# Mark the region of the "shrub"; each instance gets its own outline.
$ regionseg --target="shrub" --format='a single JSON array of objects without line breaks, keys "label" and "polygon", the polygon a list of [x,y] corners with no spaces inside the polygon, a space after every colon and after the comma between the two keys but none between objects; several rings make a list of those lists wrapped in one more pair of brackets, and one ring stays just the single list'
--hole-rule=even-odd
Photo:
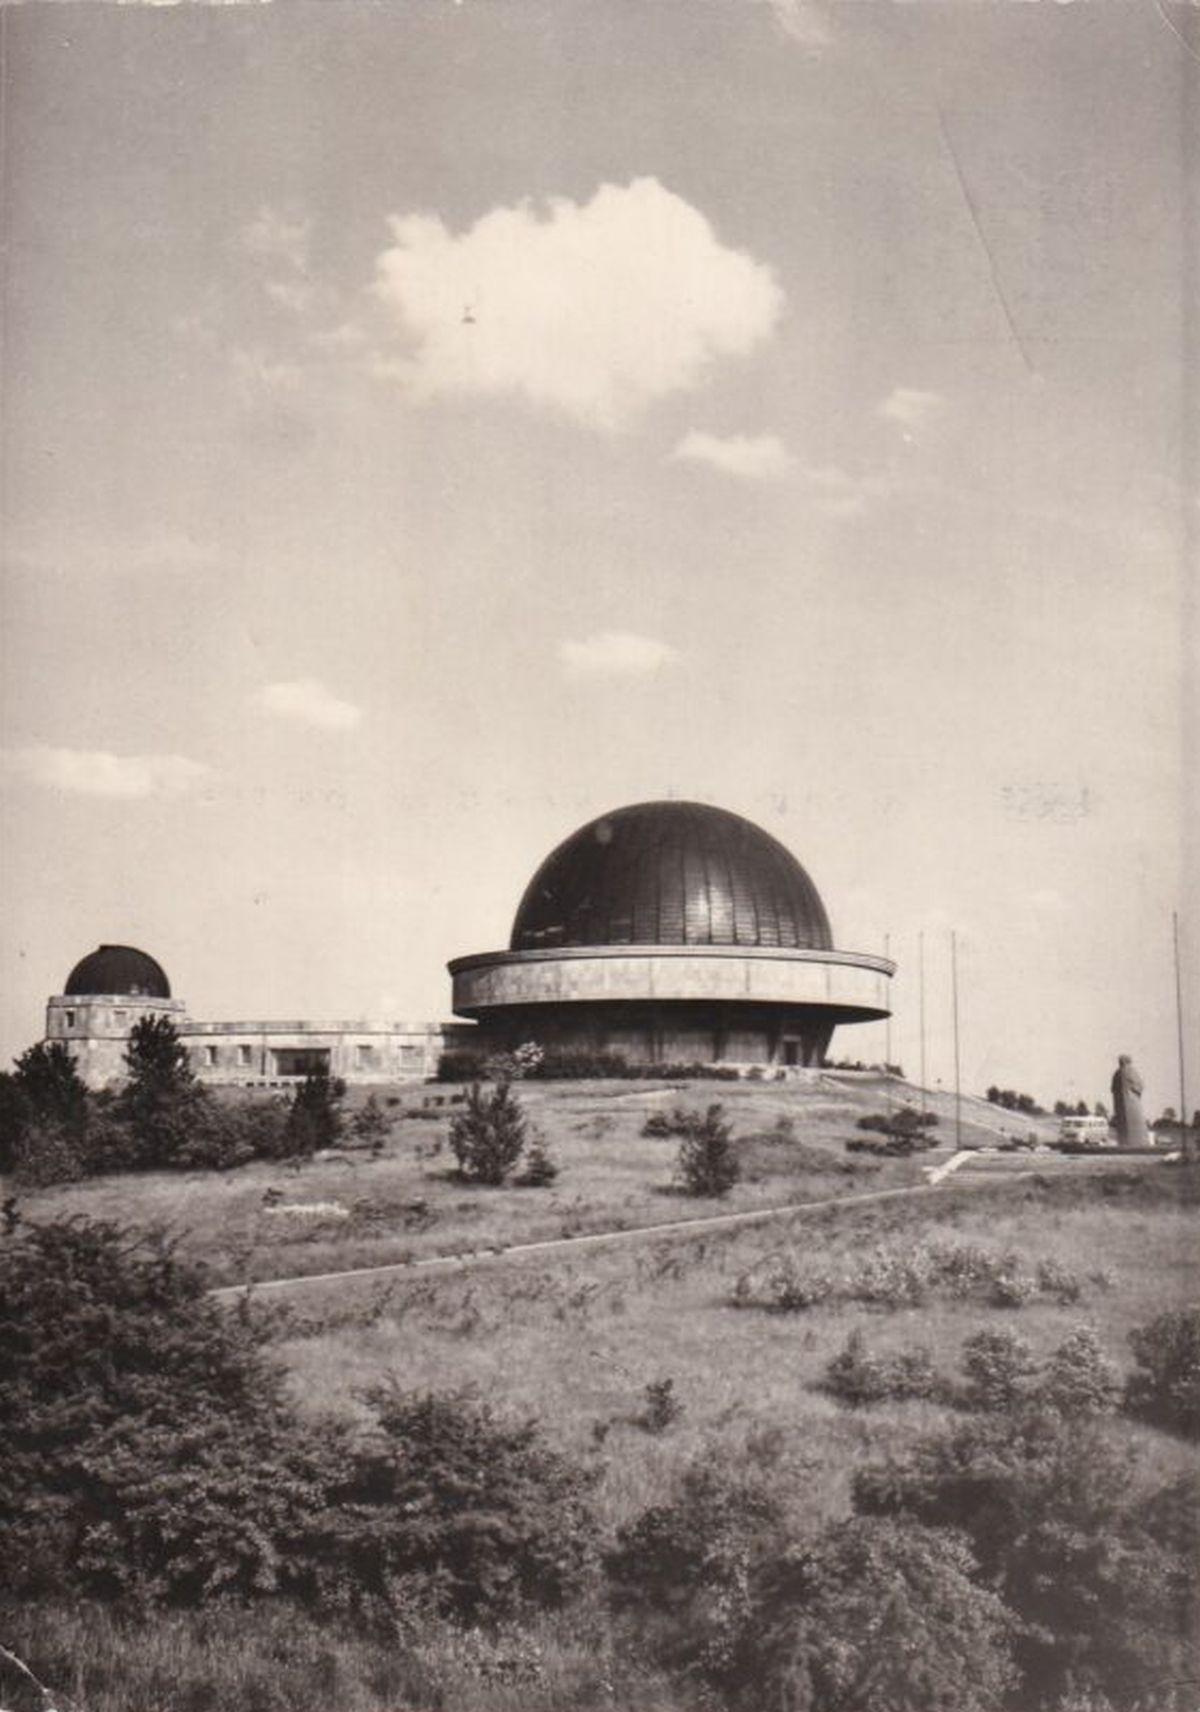
[{"label": "shrub", "polygon": [[961,1400],[965,1406],[981,1410],[1006,1411],[1023,1405],[1031,1395],[1036,1367],[1031,1348],[1026,1341],[1010,1330],[983,1330],[968,1339],[964,1346],[962,1362],[966,1383]]},{"label": "shrub", "polygon": [[500,1186],[518,1162],[525,1145],[528,1122],[509,1084],[501,1082],[490,1095],[477,1082],[469,1088],[465,1109],[452,1118],[449,1140],[463,1179],[491,1186]]},{"label": "shrub", "polygon": [[898,1401],[934,1397],[941,1388],[928,1351],[919,1349],[892,1356],[874,1355],[867,1350],[861,1331],[855,1328],[841,1351],[826,1366],[823,1388],[840,1401],[854,1407],[885,1401]]},{"label": "shrub", "polygon": [[684,1406],[675,1391],[673,1378],[665,1377],[648,1383],[645,1388],[645,1407],[637,1419],[637,1425],[651,1435],[660,1435],[669,1429],[683,1414]]},{"label": "shrub", "polygon": [[365,1393],[373,1424],[346,1467],[328,1488],[324,1509],[312,1518],[305,1540],[305,1559],[310,1571],[309,1595],[322,1607],[342,1605],[368,1617],[394,1609],[400,1590],[418,1588],[429,1607],[467,1622],[499,1619],[527,1608],[560,1606],[578,1587],[591,1555],[594,1528],[586,1500],[593,1477],[544,1445],[532,1421],[511,1425],[498,1420],[487,1407],[460,1396],[408,1395],[393,1381]]},{"label": "shrub", "polygon": [[199,1274],[181,1265],[165,1239],[134,1236],[111,1224],[22,1225],[0,1258],[0,1432],[6,1448],[0,1475],[0,1512],[8,1547],[0,1557],[0,1589],[24,1597],[66,1588],[98,1599],[126,1595],[172,1603],[269,1590],[279,1583],[279,1536],[285,1535],[317,1494],[305,1473],[306,1441],[291,1432],[279,1374],[263,1355],[259,1331],[246,1317],[228,1316],[204,1296]]},{"label": "shrub", "polygon": [[381,1151],[390,1131],[390,1123],[375,1094],[371,1093],[364,1104],[353,1117],[350,1127],[356,1145],[368,1148],[374,1153]]},{"label": "shrub", "polygon": [[828,1527],[815,1542],[769,1567],[757,1604],[761,1636],[751,1702],[801,1712],[997,1712],[1015,1675],[1011,1659],[1012,1617],[995,1593],[977,1584],[975,1560],[963,1542],[941,1531],[897,1522],[853,1518]]},{"label": "shrub", "polygon": [[604,1559],[610,1601],[640,1648],[660,1664],[732,1683],[742,1677],[755,1636],[753,1582],[758,1566],[783,1547],[779,1507],[775,1495],[762,1483],[734,1476],[707,1462],[698,1462],[684,1471],[668,1501],[651,1507],[621,1529]]},{"label": "shrub", "polygon": [[314,1152],[333,1146],[341,1133],[342,1121],[340,1104],[345,1092],[345,1084],[339,1079],[331,1079],[323,1070],[308,1073],[294,1091],[283,1132],[283,1147],[288,1157],[311,1157]]},{"label": "shrub", "polygon": [[286,1594],[325,1610],[375,1617],[430,1607],[465,1620],[503,1616],[525,1605],[557,1605],[575,1587],[591,1550],[586,1475],[543,1445],[532,1423],[508,1426],[462,1398],[406,1397],[392,1384],[367,1395],[372,1422],[364,1432],[333,1424],[303,1426],[287,1401],[281,1373],[263,1352],[264,1330],[244,1312],[226,1314],[204,1295],[202,1279],[160,1238],[136,1237],[112,1225],[71,1222],[19,1228],[0,1256],[0,1514],[7,1549],[0,1556],[0,1594],[25,1600],[49,1593],[159,1605],[191,1605]]},{"label": "shrub", "polygon": [[559,1167],[550,1155],[541,1139],[535,1139],[527,1152],[525,1168],[517,1180],[519,1185],[525,1187],[547,1187],[555,1181],[559,1174]]},{"label": "shrub", "polygon": [[730,1125],[723,1121],[721,1105],[712,1104],[682,1139],[677,1160],[678,1178],[685,1193],[692,1196],[721,1197],[727,1194],[739,1178],[740,1167],[733,1148]]},{"label": "shrub", "polygon": [[1093,1426],[1044,1409],[1003,1417],[984,1417],[920,1442],[911,1453],[862,1471],[854,1480],[854,1503],[858,1511],[958,1531],[967,1538],[984,1574],[1021,1621],[1015,1651],[1025,1680],[1021,1706],[1051,1700],[1073,1682],[1078,1688],[1144,1682],[1178,1673],[1186,1641],[1177,1622],[1179,1577],[1192,1574],[1146,1526],[1141,1499],[1131,1492],[1131,1461]]},{"label": "shrub", "polygon": [[1200,1306],[1163,1312],[1147,1325],[1134,1330],[1129,1338],[1139,1369],[1128,1381],[1126,1403],[1131,1412],[1190,1439],[1200,1439]]},{"label": "shrub", "polygon": [[1121,1379],[1115,1364],[1106,1356],[1095,1334],[1089,1327],[1076,1327],[1051,1355],[1043,1368],[1037,1387],[1037,1398],[1040,1403],[1067,1417],[1089,1416],[1110,1413],[1116,1408],[1121,1392]]}]

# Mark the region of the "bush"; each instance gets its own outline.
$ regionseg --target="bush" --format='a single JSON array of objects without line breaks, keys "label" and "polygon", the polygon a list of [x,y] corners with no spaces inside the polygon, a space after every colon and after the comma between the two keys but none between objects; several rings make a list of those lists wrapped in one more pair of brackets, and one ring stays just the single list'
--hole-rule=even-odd
[{"label": "bush", "polygon": [[181,1265],[165,1239],[134,1236],[110,1224],[66,1223],[21,1227],[0,1258],[0,1431],[6,1452],[0,1472],[0,1512],[8,1547],[0,1557],[0,1590],[22,1597],[67,1590],[102,1599],[125,1595],[165,1602],[188,1602],[232,1592],[247,1596],[279,1585],[279,1535],[286,1535],[316,1495],[304,1472],[305,1440],[291,1437],[280,1376],[263,1354],[259,1332],[246,1317],[228,1316],[204,1296],[200,1275]]},{"label": "bush", "polygon": [[789,1555],[768,1570],[757,1605],[761,1636],[751,1703],[802,1712],[998,1712],[1015,1675],[1011,1660],[1012,1617],[995,1593],[977,1584],[975,1560],[963,1542],[944,1532],[903,1523],[855,1518],[829,1526],[813,1544]]},{"label": "bush", "polygon": [[1050,1356],[1041,1373],[1037,1388],[1037,1400],[1067,1418],[1107,1414],[1115,1410],[1121,1394],[1121,1379],[1115,1364],[1105,1355],[1094,1333],[1089,1327],[1076,1327]]},{"label": "bush", "polygon": [[547,1187],[555,1181],[559,1174],[559,1168],[540,1139],[536,1139],[530,1147],[526,1159],[525,1168],[517,1180],[518,1184],[523,1187]]},{"label": "bush", "polygon": [[648,1383],[645,1388],[645,1407],[636,1420],[636,1424],[649,1434],[659,1435],[666,1431],[680,1419],[685,1409],[675,1390],[673,1378],[665,1377]]},{"label": "bush", "polygon": [[708,1107],[703,1117],[696,1120],[682,1139],[677,1160],[678,1179],[686,1195],[702,1197],[722,1197],[730,1191],[740,1176],[740,1167],[733,1148],[730,1125],[723,1121],[721,1105],[713,1104]]},{"label": "bush", "polygon": [[334,1146],[340,1135],[342,1126],[340,1105],[345,1093],[345,1084],[339,1079],[331,1079],[323,1070],[308,1073],[295,1090],[287,1116],[282,1139],[286,1157],[308,1158],[318,1151]]},{"label": "bush", "polygon": [[684,1470],[669,1501],[649,1508],[620,1530],[604,1561],[611,1603],[642,1651],[662,1665],[730,1683],[742,1679],[755,1636],[753,1585],[759,1566],[783,1547],[779,1507],[775,1494],[756,1481],[733,1476],[705,1461]]},{"label": "bush", "polygon": [[408,1395],[393,1381],[365,1393],[373,1425],[346,1467],[330,1482],[323,1510],[312,1518],[303,1550],[310,1572],[309,1595],[321,1608],[342,1605],[367,1618],[394,1609],[400,1592],[410,1600],[416,1588],[429,1608],[467,1622],[494,1620],[528,1608],[560,1606],[579,1586],[591,1554],[594,1528],[586,1500],[593,1477],[544,1445],[532,1421],[512,1425],[499,1421],[487,1407],[460,1396]]},{"label": "bush", "polygon": [[286,1594],[325,1610],[375,1617],[428,1607],[468,1621],[561,1602],[579,1581],[592,1540],[585,1475],[543,1445],[533,1425],[508,1426],[462,1398],[406,1397],[392,1384],[367,1395],[371,1423],[363,1433],[336,1424],[302,1425],[287,1400],[281,1373],[263,1352],[264,1331],[246,1312],[227,1314],[205,1296],[201,1278],[160,1238],[136,1237],[109,1224],[66,1223],[19,1228],[0,1256],[0,1515],[7,1549],[0,1556],[0,1594],[21,1600],[57,1594],[148,1605],[192,1605]]},{"label": "bush", "polygon": [[374,1153],[380,1152],[390,1132],[391,1125],[375,1094],[371,1093],[366,1101],[352,1119],[350,1127],[356,1145],[370,1149]]},{"label": "bush", "polygon": [[964,1344],[962,1363],[967,1381],[960,1400],[968,1408],[1005,1412],[1024,1405],[1032,1393],[1036,1366],[1031,1349],[1027,1342],[1010,1330],[981,1330]]},{"label": "bush", "polygon": [[452,1118],[449,1140],[463,1179],[490,1186],[500,1186],[518,1162],[526,1142],[527,1120],[509,1084],[501,1082],[490,1095],[474,1082],[468,1092],[465,1109]]},{"label": "bush", "polygon": [[852,1331],[843,1349],[826,1365],[823,1388],[840,1401],[854,1407],[880,1402],[931,1398],[939,1393],[940,1384],[928,1351],[919,1349],[893,1356],[878,1356],[867,1351],[861,1330]]},{"label": "bush", "polygon": [[1200,1439],[1200,1306],[1163,1312],[1147,1325],[1131,1332],[1130,1341],[1139,1371],[1132,1375],[1127,1385],[1126,1406],[1133,1413],[1192,1440]]},{"label": "bush", "polygon": [[1024,1678],[1021,1706],[1050,1701],[1069,1686],[1102,1688],[1182,1675],[1186,1638],[1178,1623],[1180,1579],[1195,1575],[1147,1525],[1143,1502],[1131,1487],[1131,1461],[1090,1424],[1032,1408],[1021,1414],[980,1419],[920,1442],[911,1453],[862,1471],[854,1480],[854,1502],[860,1513],[957,1531],[967,1538],[985,1576],[1021,1621],[1015,1650]]}]

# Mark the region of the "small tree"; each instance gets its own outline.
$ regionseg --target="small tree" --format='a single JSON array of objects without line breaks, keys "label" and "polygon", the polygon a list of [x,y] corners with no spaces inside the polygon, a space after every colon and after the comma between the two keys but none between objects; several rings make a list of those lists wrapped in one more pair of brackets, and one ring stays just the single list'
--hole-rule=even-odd
[{"label": "small tree", "polygon": [[295,1091],[285,1127],[285,1149],[290,1156],[308,1157],[318,1150],[333,1146],[341,1132],[340,1102],[344,1094],[344,1084],[330,1077],[323,1070],[309,1073]]},{"label": "small tree", "polygon": [[371,1093],[363,1106],[355,1115],[351,1123],[351,1130],[356,1141],[362,1145],[370,1148],[373,1153],[380,1152],[390,1131],[390,1124],[375,1094]]},{"label": "small tree", "polygon": [[490,1186],[500,1186],[515,1167],[524,1149],[527,1135],[527,1120],[508,1082],[501,1082],[490,1095],[477,1083],[470,1085],[464,1110],[452,1118],[449,1140],[461,1174],[466,1180]]},{"label": "small tree", "polygon": [[205,1091],[197,1082],[175,1026],[169,1016],[144,1016],[134,1025],[125,1054],[127,1081],[117,1101],[115,1115],[128,1126],[132,1143],[130,1163],[153,1168],[171,1164],[186,1147],[193,1131],[202,1121],[209,1102]]},{"label": "small tree", "polygon": [[16,1171],[26,1182],[38,1184],[70,1180],[83,1174],[83,1146],[88,1120],[87,1091],[66,1048],[58,1042],[36,1044],[16,1059],[13,1073],[0,1074],[0,1171]]},{"label": "small tree", "polygon": [[721,1105],[712,1103],[682,1139],[677,1160],[677,1175],[685,1193],[695,1196],[722,1197],[728,1193],[740,1176],[740,1165],[734,1152],[730,1126],[723,1119]]}]

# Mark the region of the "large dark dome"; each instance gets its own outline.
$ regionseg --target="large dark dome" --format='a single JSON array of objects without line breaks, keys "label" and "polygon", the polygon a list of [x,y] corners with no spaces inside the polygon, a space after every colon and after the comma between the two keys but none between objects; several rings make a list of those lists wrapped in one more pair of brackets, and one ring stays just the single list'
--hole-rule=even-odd
[{"label": "large dark dome", "polygon": [[151,957],[136,948],[120,945],[101,945],[98,949],[81,960],[72,971],[66,983],[65,994],[69,996],[122,995],[169,999],[171,995],[167,976],[159,964]]},{"label": "large dark dome", "polygon": [[627,806],[586,824],[553,851],[536,872],[519,905],[510,941],[512,951],[622,944],[655,945],[720,945],[831,950],[831,927],[815,886],[785,846],[750,822],[727,811],[695,803],[667,801]]}]

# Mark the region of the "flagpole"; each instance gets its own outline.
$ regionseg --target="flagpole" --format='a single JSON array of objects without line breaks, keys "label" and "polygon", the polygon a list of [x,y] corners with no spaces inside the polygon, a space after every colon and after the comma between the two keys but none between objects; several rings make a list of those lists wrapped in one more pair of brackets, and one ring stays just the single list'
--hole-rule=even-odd
[{"label": "flagpole", "polygon": [[1177,1020],[1177,1035],[1179,1090],[1179,1116],[1181,1149],[1186,1158],[1188,1151],[1188,1118],[1185,1087],[1185,1065],[1181,976],[1180,965],[1178,912],[1174,911],[1173,918],[1174,968]]},{"label": "flagpole", "polygon": [[955,1093],[955,1150],[961,1150],[961,1093],[959,1015],[957,965],[957,936],[955,930],[951,930],[951,959]]},{"label": "flagpole", "polygon": [[919,1019],[920,1041],[920,1082],[922,1093],[922,1112],[927,1109],[926,1029],[925,1006],[924,936],[923,929],[919,934],[918,946],[919,956]]}]

